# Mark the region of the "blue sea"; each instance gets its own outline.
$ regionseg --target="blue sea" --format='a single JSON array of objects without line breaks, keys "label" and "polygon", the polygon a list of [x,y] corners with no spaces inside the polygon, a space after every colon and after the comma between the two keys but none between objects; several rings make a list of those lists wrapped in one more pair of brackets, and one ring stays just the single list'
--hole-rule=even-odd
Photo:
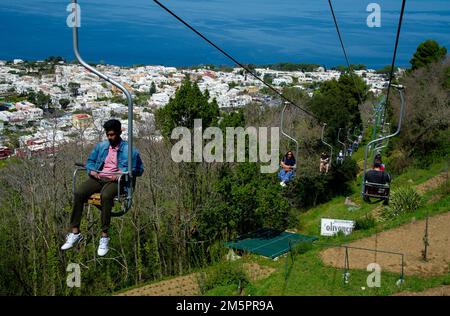
[{"label": "blue sea", "polygon": [[[328,67],[345,63],[332,19],[327,0],[161,0],[161,2],[242,63],[265,64],[279,62],[319,63]],[[150,0],[78,0],[81,8],[80,50],[87,61],[121,65],[147,64],[151,65],[184,66],[204,64],[234,64]],[[68,0],[0,0],[0,60],[19,58],[33,60],[43,59],[49,56],[60,56],[73,61],[71,29],[66,25]],[[390,63],[402,0],[333,0],[336,12],[351,64],[363,63],[372,68],[380,68]],[[408,0],[400,41],[397,62],[398,66],[409,66],[409,61],[419,43],[431,37],[450,50],[450,0]],[[378,3],[381,8],[381,28],[369,28],[365,22],[369,13],[365,10],[370,2]]]}]

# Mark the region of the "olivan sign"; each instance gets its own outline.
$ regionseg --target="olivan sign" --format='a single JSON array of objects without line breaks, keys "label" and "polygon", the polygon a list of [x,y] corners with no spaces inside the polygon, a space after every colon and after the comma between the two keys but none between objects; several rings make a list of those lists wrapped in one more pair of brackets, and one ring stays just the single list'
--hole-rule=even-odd
[{"label": "olivan sign", "polygon": [[340,231],[342,231],[345,235],[349,235],[353,230],[354,226],[354,221],[336,219],[332,219],[322,218],[321,221],[321,235],[324,236],[332,236],[336,234]]}]

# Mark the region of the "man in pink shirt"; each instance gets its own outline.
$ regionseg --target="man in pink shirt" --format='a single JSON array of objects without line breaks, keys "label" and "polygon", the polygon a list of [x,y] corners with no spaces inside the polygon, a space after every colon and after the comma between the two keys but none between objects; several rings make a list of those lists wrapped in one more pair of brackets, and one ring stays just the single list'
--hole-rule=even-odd
[{"label": "man in pink shirt", "polygon": [[[111,218],[111,211],[114,205],[114,199],[118,194],[118,181],[121,172],[118,162],[118,153],[123,150],[124,143],[121,138],[121,122],[113,119],[106,122],[104,126],[109,143],[109,149],[106,145],[101,147],[105,149],[98,151],[94,149],[89,158],[86,168],[90,170],[90,165],[99,157],[96,155],[105,155],[108,149],[106,157],[103,161],[102,165],[98,167],[98,171],[93,170],[89,171],[89,179],[80,185],[74,193],[74,202],[71,220],[71,228],[72,232],[66,237],[66,242],[61,248],[63,251],[71,248],[83,238],[80,232],[80,225],[84,204],[92,194],[101,192],[101,211],[102,233],[98,250],[98,256],[104,256],[108,252],[110,239],[108,234]],[[123,183],[121,181],[121,192],[123,192]]]},{"label": "man in pink shirt", "polygon": [[[103,178],[111,181],[115,181],[118,177],[112,173],[116,173],[120,172],[120,171],[117,164],[117,154],[119,146],[118,147],[118,143],[116,146],[110,145],[108,150],[108,154],[105,160],[104,166],[101,172],[97,174],[99,178]],[[92,170],[91,174],[94,173]]]}]

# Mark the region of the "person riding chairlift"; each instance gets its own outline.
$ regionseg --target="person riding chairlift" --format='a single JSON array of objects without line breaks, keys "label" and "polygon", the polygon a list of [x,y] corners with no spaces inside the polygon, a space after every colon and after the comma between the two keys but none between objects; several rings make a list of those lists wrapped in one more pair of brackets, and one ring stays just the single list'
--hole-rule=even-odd
[{"label": "person riding chairlift", "polygon": [[356,152],[358,150],[359,146],[359,144],[357,140],[356,139],[353,143],[353,150]]},{"label": "person riding chairlift", "polygon": [[353,145],[351,142],[347,148],[347,156],[351,157],[352,155],[353,150],[352,145]]},{"label": "person riding chairlift", "polygon": [[374,159],[374,163],[378,162],[380,165],[380,169],[381,171],[385,171],[385,166],[382,162],[382,159],[381,154],[377,153],[379,154],[376,154]]},{"label": "person riding chairlift", "polygon": [[329,167],[330,158],[327,153],[322,152],[320,159],[320,165],[319,170],[321,173],[326,172],[324,173],[328,173]]},{"label": "person riding chairlift", "polygon": [[284,187],[285,187],[287,183],[291,181],[294,177],[295,176],[296,160],[292,152],[293,151],[288,151],[281,161],[280,164],[281,168],[278,174],[279,179],[281,180],[280,185]]},{"label": "person riding chairlift", "polygon": [[362,142],[363,137],[361,133],[358,137],[358,144],[359,146]]},{"label": "person riding chairlift", "polygon": [[342,164],[344,160],[344,154],[342,150],[340,150],[337,157],[337,164]]},{"label": "person riding chairlift", "polygon": [[[131,168],[133,177],[138,177],[142,175],[144,170],[143,164],[138,150],[133,147],[132,166],[128,166],[128,142],[122,140],[121,135],[122,132],[120,120],[112,119],[106,122],[103,126],[107,137],[107,140],[97,144],[92,151],[87,160],[86,167],[89,177],[85,182],[80,185],[74,193],[74,201],[72,209],[71,222],[71,231],[66,237],[66,242],[61,246],[61,250],[67,250],[75,246],[84,238],[80,231],[80,224],[84,205],[92,194],[99,192],[101,193],[101,225],[102,235],[100,239],[98,250],[98,256],[103,256],[107,254],[109,250],[109,231],[111,219],[111,211],[114,205],[114,199],[118,193],[118,184],[119,176],[114,173],[126,172]],[[124,180],[121,184],[125,190],[126,186]]]}]

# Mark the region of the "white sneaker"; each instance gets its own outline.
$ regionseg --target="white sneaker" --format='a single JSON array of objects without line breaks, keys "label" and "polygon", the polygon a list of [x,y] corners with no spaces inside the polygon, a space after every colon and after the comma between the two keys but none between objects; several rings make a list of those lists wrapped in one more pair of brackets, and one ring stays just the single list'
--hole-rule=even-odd
[{"label": "white sneaker", "polygon": [[98,256],[104,256],[108,253],[109,249],[108,245],[110,240],[110,238],[108,237],[101,237],[99,244],[98,251]]},{"label": "white sneaker", "polygon": [[76,234],[72,233],[70,233],[66,235],[66,243],[61,246],[61,250],[66,250],[72,248],[74,245],[79,243],[83,238],[82,234],[80,233]]},{"label": "white sneaker", "polygon": [[286,183],[282,181],[281,183],[280,181],[280,185],[283,187],[287,186],[286,185]]}]

